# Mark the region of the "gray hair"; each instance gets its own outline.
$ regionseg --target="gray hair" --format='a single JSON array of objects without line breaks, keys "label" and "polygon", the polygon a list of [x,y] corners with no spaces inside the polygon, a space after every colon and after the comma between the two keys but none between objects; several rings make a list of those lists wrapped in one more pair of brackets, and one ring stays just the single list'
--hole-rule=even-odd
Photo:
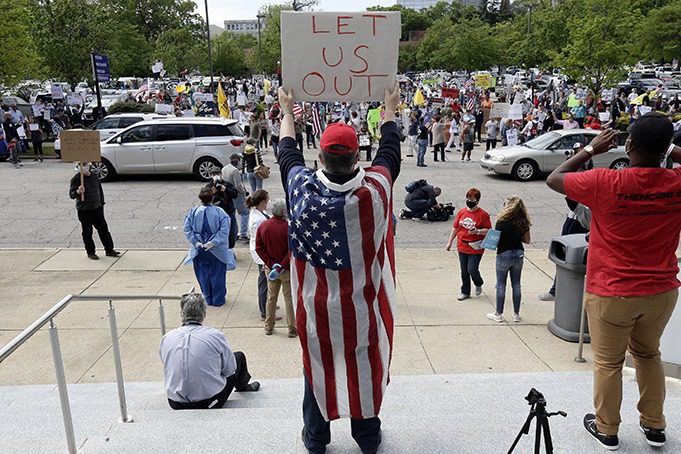
[{"label": "gray hair", "polygon": [[188,293],[190,294],[183,295],[180,301],[181,316],[183,324],[190,322],[202,323],[204,321],[206,314],[206,305],[205,300],[201,293]]},{"label": "gray hair", "polygon": [[286,204],[285,199],[279,198],[272,201],[270,210],[273,216],[281,218],[286,218]]}]

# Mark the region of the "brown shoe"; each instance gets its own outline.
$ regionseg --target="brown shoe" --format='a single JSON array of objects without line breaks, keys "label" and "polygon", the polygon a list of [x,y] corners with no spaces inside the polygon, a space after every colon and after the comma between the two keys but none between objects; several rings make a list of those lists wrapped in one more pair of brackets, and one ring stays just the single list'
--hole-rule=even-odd
[{"label": "brown shoe", "polygon": [[273,329],[269,329],[265,328],[265,335],[272,335],[273,333]]}]

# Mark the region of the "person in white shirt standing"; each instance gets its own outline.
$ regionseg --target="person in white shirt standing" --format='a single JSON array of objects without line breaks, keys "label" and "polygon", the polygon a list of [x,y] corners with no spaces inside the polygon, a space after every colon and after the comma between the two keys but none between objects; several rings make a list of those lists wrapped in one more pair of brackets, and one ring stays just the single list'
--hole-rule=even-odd
[{"label": "person in white shirt standing", "polygon": [[256,381],[249,383],[251,377],[248,369],[245,355],[241,352],[233,352],[224,334],[215,328],[202,326],[206,313],[206,303],[201,293],[191,293],[183,296],[180,302],[182,326],[168,333],[160,341],[160,356],[164,367],[165,387],[169,405],[176,410],[221,408],[233,390],[239,392],[260,390],[260,383]]}]

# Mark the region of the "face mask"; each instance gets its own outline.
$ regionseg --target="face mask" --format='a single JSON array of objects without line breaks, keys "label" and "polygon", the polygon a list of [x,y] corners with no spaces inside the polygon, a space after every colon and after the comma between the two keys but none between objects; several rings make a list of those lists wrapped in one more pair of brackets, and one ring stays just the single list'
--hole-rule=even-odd
[{"label": "face mask", "polygon": [[214,182],[217,183],[221,180],[221,177],[217,175],[216,175],[212,177]]},{"label": "face mask", "polygon": [[467,200],[466,203],[467,207],[472,209],[473,208],[477,206],[478,202],[474,201]]}]

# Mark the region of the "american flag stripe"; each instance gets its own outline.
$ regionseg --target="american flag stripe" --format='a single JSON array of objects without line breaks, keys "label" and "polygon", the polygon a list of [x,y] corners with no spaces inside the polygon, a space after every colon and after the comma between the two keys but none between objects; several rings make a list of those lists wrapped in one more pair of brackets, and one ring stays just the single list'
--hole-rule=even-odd
[{"label": "american flag stripe", "polygon": [[319,109],[319,104],[315,102],[312,106],[312,112],[313,134],[318,137],[322,132],[322,127]]},{"label": "american flag stripe", "polygon": [[290,239],[292,248],[292,289],[297,300],[297,321],[306,376],[311,385],[321,412],[327,421],[341,417],[368,418],[378,414],[389,377],[395,300],[391,220],[391,203],[392,189],[389,174],[380,167],[367,169],[358,187],[336,195],[320,174],[304,169],[289,177],[289,193],[291,221]]},{"label": "american flag stripe", "polygon": [[292,110],[295,119],[296,118],[297,119],[302,116],[303,112],[304,112],[303,109],[299,103],[294,103]]}]

